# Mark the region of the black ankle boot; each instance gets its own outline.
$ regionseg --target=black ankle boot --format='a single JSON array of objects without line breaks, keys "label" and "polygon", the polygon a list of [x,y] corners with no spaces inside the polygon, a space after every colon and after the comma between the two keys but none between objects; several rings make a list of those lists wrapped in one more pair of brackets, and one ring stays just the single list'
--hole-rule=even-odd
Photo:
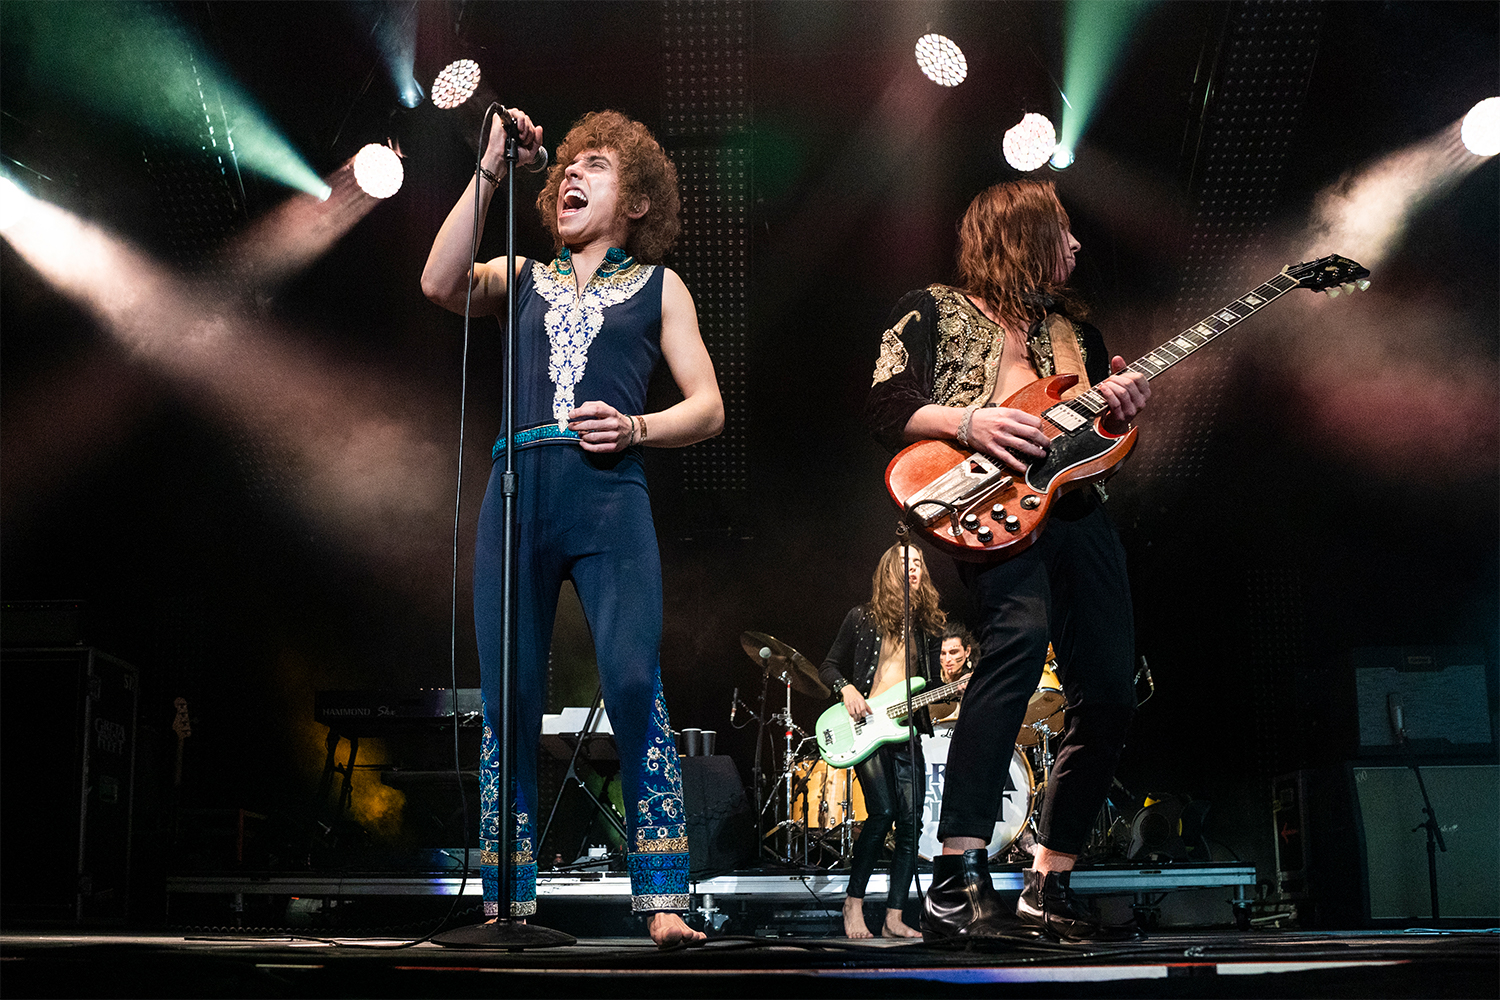
[{"label": "black ankle boot", "polygon": [[1015,922],[1000,903],[989,874],[987,852],[982,848],[956,855],[940,854],[934,858],[930,886],[924,900],[921,921],[922,936],[928,941],[959,937],[989,937],[1010,935],[1017,930]]},{"label": "black ankle boot", "polygon": [[1023,873],[1024,887],[1015,912],[1022,923],[1064,941],[1084,942],[1120,941],[1138,937],[1134,927],[1104,925],[1098,916],[1070,887],[1070,871],[1042,873],[1027,869]]}]

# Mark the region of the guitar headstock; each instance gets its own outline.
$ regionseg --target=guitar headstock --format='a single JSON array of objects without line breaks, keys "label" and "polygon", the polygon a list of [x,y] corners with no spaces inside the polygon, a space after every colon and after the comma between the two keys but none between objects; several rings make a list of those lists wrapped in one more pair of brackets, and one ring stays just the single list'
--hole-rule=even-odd
[{"label": "guitar headstock", "polygon": [[1283,272],[1298,281],[1299,286],[1315,291],[1325,291],[1331,297],[1336,297],[1342,291],[1366,290],[1369,286],[1369,270],[1352,260],[1338,255],[1330,255],[1319,259],[1288,266]]},{"label": "guitar headstock", "polygon": [[185,699],[179,697],[173,700],[176,714],[172,727],[180,741],[191,735],[190,716]]}]

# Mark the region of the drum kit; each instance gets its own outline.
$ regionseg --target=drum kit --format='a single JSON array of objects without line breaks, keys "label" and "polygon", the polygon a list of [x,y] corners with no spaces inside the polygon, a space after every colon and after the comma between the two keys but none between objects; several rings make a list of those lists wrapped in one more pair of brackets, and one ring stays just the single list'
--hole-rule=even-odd
[{"label": "drum kit", "polygon": [[[812,663],[792,647],[765,633],[746,631],[740,637],[742,649],[761,669],[763,684],[758,711],[741,702],[736,688],[731,710],[731,726],[737,711],[744,710],[759,726],[754,767],[758,837],[763,851],[783,864],[835,868],[848,866],[862,822],[867,818],[864,797],[854,768],[832,768],[818,756],[816,739],[792,719],[792,691],[825,700],[832,696]],[[1034,825],[1054,760],[1053,747],[1063,728],[1066,706],[1051,647],[1040,683],[1029,702],[1008,773],[1008,780],[988,853],[993,860],[1012,849]],[[927,787],[918,842],[918,856],[929,861],[941,851],[937,835],[949,746],[958,712],[934,723],[934,734],[921,737],[927,772]],[[767,730],[780,735],[779,762],[770,771],[761,768]],[[766,710],[773,680],[784,688],[784,707],[770,716]]]}]

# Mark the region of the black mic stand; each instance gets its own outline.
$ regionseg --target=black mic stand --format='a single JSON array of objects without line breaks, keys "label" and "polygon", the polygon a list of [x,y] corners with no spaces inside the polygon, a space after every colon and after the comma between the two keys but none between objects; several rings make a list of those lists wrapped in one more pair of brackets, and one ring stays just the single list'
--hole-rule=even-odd
[{"label": "black mic stand", "polygon": [[[908,538],[908,526],[905,519],[898,521],[896,533],[903,555],[903,612],[907,741],[910,772],[911,834],[913,857],[913,878],[919,898],[922,894],[918,867],[915,862],[921,831],[921,812],[923,804],[918,801],[917,741],[916,724],[912,703],[913,651],[915,632],[912,625],[910,570],[910,542]],[[924,638],[923,656],[926,651]]]},{"label": "black mic stand", "polygon": [[1438,879],[1436,863],[1436,853],[1440,850],[1446,853],[1446,847],[1438,821],[1419,766],[1410,756],[1409,742],[1403,731],[1399,736],[1402,745],[1408,751],[1408,765],[1414,774],[1424,802],[1423,811],[1427,818],[1410,832],[1426,828],[1426,853],[1428,866],[1431,918],[1437,921],[1440,917]]},{"label": "black mic stand", "polygon": [[[455,929],[433,938],[436,943],[453,946],[518,949],[576,944],[574,936],[514,918],[511,913],[514,878],[513,850],[515,835],[513,790],[514,684],[516,589],[517,479],[514,456],[514,403],[516,387],[517,305],[515,293],[515,185],[518,162],[518,130],[514,121],[501,107],[499,117],[506,132],[506,277],[507,319],[505,329],[504,392],[503,404],[504,470],[501,482],[505,527],[503,535],[501,697],[499,747],[499,797],[498,864],[500,911],[495,920]],[[476,159],[476,217],[481,165]],[[487,128],[481,135],[479,147],[481,159],[487,144]],[[498,105],[491,105],[484,114],[486,127]]]},{"label": "black mic stand", "polygon": [[764,798],[762,762],[765,736],[765,721],[770,672],[762,663],[763,684],[758,707],[756,747],[753,768],[753,783],[755,788],[756,806],[756,824],[757,864],[766,849],[764,843],[765,836],[763,811],[765,807]]}]

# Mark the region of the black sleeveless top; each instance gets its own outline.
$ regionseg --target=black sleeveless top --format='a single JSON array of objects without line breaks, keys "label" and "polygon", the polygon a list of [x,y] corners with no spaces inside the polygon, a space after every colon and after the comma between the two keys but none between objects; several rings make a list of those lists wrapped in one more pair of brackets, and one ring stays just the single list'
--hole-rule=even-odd
[{"label": "black sleeveless top", "polygon": [[516,426],[518,430],[552,424],[551,437],[573,407],[588,400],[601,400],[626,414],[643,413],[649,381],[661,357],[662,267],[641,264],[617,248],[612,248],[581,294],[577,294],[570,252],[565,248],[551,264],[533,260],[516,278],[518,300]]}]

